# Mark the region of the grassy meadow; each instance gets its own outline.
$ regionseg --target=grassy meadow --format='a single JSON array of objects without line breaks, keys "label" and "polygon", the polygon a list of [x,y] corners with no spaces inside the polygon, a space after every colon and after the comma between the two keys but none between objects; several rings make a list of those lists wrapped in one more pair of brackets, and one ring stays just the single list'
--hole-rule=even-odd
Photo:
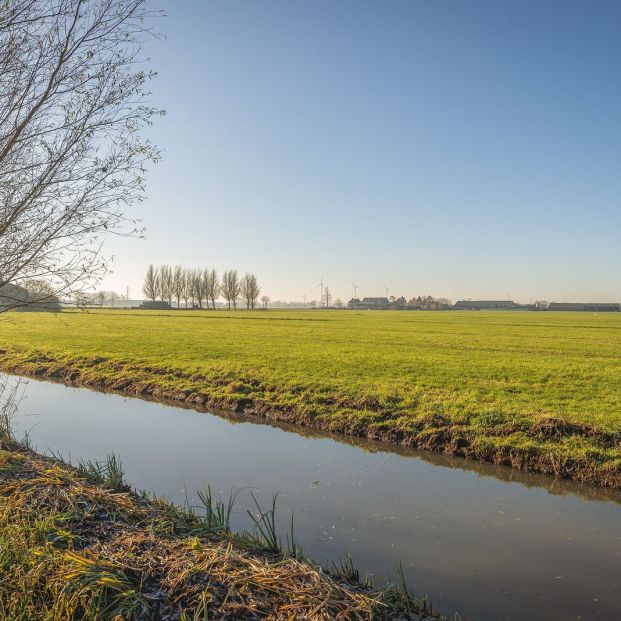
[{"label": "grassy meadow", "polygon": [[209,311],[104,311],[11,314],[0,317],[0,368],[26,374],[46,375],[76,383],[218,407],[228,407],[299,424],[435,449],[616,487],[621,486],[621,314],[498,312]]}]

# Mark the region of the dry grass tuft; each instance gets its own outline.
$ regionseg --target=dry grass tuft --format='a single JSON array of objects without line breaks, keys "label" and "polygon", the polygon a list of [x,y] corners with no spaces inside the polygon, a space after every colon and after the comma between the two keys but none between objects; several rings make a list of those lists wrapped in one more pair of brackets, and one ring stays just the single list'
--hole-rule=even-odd
[{"label": "dry grass tuft", "polygon": [[97,620],[163,619],[168,620],[245,619],[302,620],[425,619],[421,606],[405,592],[393,586],[380,589],[358,584],[282,553],[269,552],[250,536],[209,530],[201,520],[165,502],[127,492],[117,492],[99,487],[84,473],[48,458],[13,447],[0,453],[0,617],[17,621],[36,620],[56,621],[72,619]]}]

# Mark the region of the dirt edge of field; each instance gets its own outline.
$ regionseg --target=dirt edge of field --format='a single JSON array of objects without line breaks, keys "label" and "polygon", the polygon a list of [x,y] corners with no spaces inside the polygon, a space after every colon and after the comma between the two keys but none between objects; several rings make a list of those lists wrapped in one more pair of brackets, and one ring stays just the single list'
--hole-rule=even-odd
[{"label": "dirt edge of field", "polygon": [[[298,411],[293,407],[284,408],[245,397],[214,398],[197,390],[168,390],[154,381],[136,380],[128,376],[124,379],[102,377],[92,373],[84,373],[79,369],[46,356],[38,360],[12,362],[5,351],[0,350],[0,371],[23,376],[60,382],[77,387],[81,386],[118,394],[139,396],[170,403],[176,403],[195,408],[209,408],[223,412],[230,411],[263,419],[345,435],[361,437],[397,445],[413,447],[548,475],[575,480],[583,483],[621,490],[621,469],[601,467],[591,461],[534,449],[530,446],[527,450],[513,446],[492,446],[480,437],[459,425],[450,425],[440,417],[427,420],[424,428],[414,433],[397,429],[387,429],[340,417],[314,417]],[[569,436],[588,438],[604,447],[621,447],[621,434],[613,434],[554,418],[546,418],[536,422],[526,431],[534,439],[552,441]],[[516,429],[494,429],[493,437],[509,436]],[[105,359],[92,360],[94,367]],[[151,369],[155,381],[158,371]],[[167,374],[167,370],[161,368],[160,373]]]}]

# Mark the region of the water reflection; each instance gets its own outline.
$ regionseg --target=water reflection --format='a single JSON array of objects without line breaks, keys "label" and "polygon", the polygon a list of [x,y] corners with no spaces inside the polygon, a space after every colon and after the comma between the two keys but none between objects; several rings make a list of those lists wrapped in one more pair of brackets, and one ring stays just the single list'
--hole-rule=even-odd
[{"label": "water reflection", "polygon": [[138,396],[137,399],[153,403],[163,403],[171,407],[193,410],[214,415],[233,425],[251,422],[276,428],[308,438],[321,439],[330,438],[342,444],[359,448],[366,452],[374,453],[383,452],[392,453],[404,457],[417,458],[436,466],[451,468],[458,468],[465,471],[474,472],[483,477],[493,477],[503,481],[521,484],[528,488],[543,487],[548,493],[558,495],[575,494],[586,500],[615,502],[621,504],[621,491],[589,485],[583,483],[515,469],[510,467],[456,457],[452,455],[370,440],[366,438],[327,432],[277,421],[272,421],[253,416],[243,415],[228,411],[220,411],[203,407],[177,403],[172,401],[168,402],[156,401],[147,396]]},{"label": "water reflection", "polygon": [[[321,561],[335,560],[350,551],[357,566],[384,581],[401,560],[411,589],[428,594],[433,602],[447,613],[455,610],[480,619],[517,619],[620,618],[621,538],[621,493],[429,452],[380,444],[361,439],[330,436],[283,425],[274,426],[233,415],[217,416],[146,401],[30,381],[18,423],[21,430],[29,429],[34,443],[42,450],[50,449],[73,458],[101,458],[112,450],[122,457],[130,484],[183,502],[187,494],[191,502],[197,502],[195,491],[210,483],[217,492],[251,486],[265,505],[278,490],[282,533],[287,531],[291,513],[295,513],[296,535],[308,554]],[[249,526],[245,512],[252,500],[243,494],[233,523],[240,528]]]}]

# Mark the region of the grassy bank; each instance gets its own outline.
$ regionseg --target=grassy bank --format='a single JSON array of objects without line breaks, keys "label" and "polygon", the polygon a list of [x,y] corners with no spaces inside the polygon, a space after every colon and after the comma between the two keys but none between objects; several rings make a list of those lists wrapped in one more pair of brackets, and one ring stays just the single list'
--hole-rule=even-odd
[{"label": "grassy bank", "polygon": [[17,373],[45,376],[79,384],[245,412],[307,426],[427,448],[617,488],[621,487],[621,316],[616,314],[540,313],[434,313],[294,311],[286,312],[175,312],[104,311],[91,313],[67,312],[56,316],[37,313],[5,316],[0,323],[0,368]]},{"label": "grassy bank", "polygon": [[0,617],[14,621],[167,619],[172,620],[242,619],[305,620],[420,619],[429,618],[419,603],[397,587],[374,588],[359,583],[347,572],[328,574],[308,562],[274,549],[261,535],[231,533],[226,526],[226,505],[211,504],[211,513],[202,518],[162,501],[130,492],[116,481],[111,490],[104,485],[116,479],[101,475],[93,465],[80,471],[4,442],[0,456]]}]

